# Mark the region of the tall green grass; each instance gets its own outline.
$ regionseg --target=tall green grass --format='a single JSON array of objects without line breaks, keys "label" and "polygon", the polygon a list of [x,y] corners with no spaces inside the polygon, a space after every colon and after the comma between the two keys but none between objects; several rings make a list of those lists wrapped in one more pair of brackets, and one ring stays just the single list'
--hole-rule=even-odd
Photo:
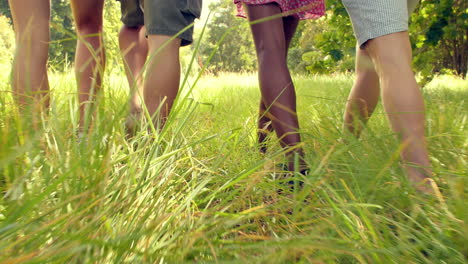
[{"label": "tall green grass", "polygon": [[[298,107],[307,160],[311,170],[303,189],[279,195],[282,155],[275,137],[270,139],[270,151],[264,157],[256,150],[255,127],[259,97],[256,76],[225,74],[204,77],[191,89],[195,79],[189,78],[176,111],[162,134],[148,134],[144,128],[132,139],[126,139],[124,127],[127,110],[127,85],[123,76],[108,76],[97,110],[96,120],[89,134],[81,138],[77,137],[77,105],[75,95],[75,82],[71,74],[56,74],[51,77],[52,107],[48,117],[37,128],[16,115],[7,92],[0,93],[0,262],[5,263],[227,263],[465,263],[468,255],[467,240],[467,109],[468,82],[450,77],[437,78],[424,91],[427,108],[429,146],[436,179],[444,196],[434,200],[417,194],[409,186],[399,164],[397,143],[388,126],[382,108],[377,109],[361,139],[346,138],[347,144],[342,143],[341,127],[344,104],[354,76],[297,76]],[[0,90],[8,90],[8,83],[2,82]]]}]

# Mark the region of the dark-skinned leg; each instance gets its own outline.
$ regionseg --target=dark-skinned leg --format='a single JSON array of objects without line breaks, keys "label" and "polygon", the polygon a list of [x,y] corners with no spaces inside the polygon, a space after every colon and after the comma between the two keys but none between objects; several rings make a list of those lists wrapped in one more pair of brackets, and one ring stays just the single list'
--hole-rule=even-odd
[{"label": "dark-skinned leg", "polygon": [[[262,100],[268,110],[266,116],[272,121],[272,125],[279,139],[281,144],[285,148],[294,149],[287,154],[290,158],[289,169],[294,171],[294,163],[293,158],[295,153],[302,157],[303,155],[303,150],[297,146],[301,141],[298,131],[299,127],[296,111],[296,98],[295,91],[286,61],[287,46],[283,20],[281,17],[252,25],[251,28],[253,35],[256,48],[259,67],[259,79],[262,96]],[[247,6],[250,21],[253,21],[281,13],[279,6],[275,4],[268,4],[264,5],[251,5]]]},{"label": "dark-skinned leg", "polygon": [[[259,113],[258,126],[258,140],[260,148],[261,153],[265,154],[267,150],[266,144],[266,140],[269,134],[273,132],[273,128],[271,120],[265,115],[267,108],[262,99],[260,101]],[[283,17],[283,25],[286,44],[287,49],[285,55],[287,60],[288,51],[292,40],[294,36],[299,22],[298,18],[293,16]]]}]

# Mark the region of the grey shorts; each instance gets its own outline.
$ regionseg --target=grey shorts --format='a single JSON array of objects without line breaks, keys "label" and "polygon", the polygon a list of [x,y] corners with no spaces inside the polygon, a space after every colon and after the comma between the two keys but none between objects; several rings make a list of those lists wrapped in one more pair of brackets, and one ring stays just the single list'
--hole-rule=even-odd
[{"label": "grey shorts", "polygon": [[124,24],[125,25],[129,27],[136,27],[143,26],[144,24],[143,2],[140,2],[140,0],[116,0],[120,2],[121,6],[121,20]]},{"label": "grey shorts", "polygon": [[420,0],[342,0],[343,3],[351,19],[355,35],[358,41],[359,46],[361,47],[369,40],[382,36],[398,32],[407,31],[409,15],[413,12]]},{"label": "grey shorts", "polygon": [[181,45],[184,46],[193,43],[193,21],[201,16],[202,0],[116,0],[121,2],[121,11],[122,15],[121,20],[126,26],[135,27],[145,25],[148,35],[160,35],[177,36],[182,40]]}]

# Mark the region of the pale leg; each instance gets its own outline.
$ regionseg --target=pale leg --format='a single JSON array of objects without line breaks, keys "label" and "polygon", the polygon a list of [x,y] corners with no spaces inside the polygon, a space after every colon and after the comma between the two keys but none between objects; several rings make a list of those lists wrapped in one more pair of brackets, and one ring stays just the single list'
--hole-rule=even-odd
[{"label": "pale leg", "polygon": [[431,191],[429,182],[432,175],[426,143],[424,127],[425,127],[425,112],[423,98],[411,68],[411,59],[412,55],[408,32],[399,32],[377,38],[369,41],[366,48],[373,61],[380,78],[384,107],[393,129],[399,136],[403,148],[401,155],[404,165],[410,180],[418,190],[429,193]]},{"label": "pale leg", "polygon": [[49,86],[47,72],[47,67],[48,51],[50,35],[49,31],[50,9],[50,4],[49,0],[9,0],[16,36],[16,50],[12,72],[12,84],[14,97],[20,108],[33,104],[34,108],[42,108],[47,109],[49,105]]},{"label": "pale leg", "polygon": [[105,55],[102,36],[103,20],[103,10],[104,0],[72,0],[71,3],[77,31],[78,39],[75,61],[75,69],[78,87],[78,92],[80,108],[80,124],[82,128],[85,125],[86,111],[92,111],[92,103],[95,99],[95,95],[101,88],[105,64]]},{"label": "pale leg", "polygon": [[124,25],[121,30],[119,36],[119,45],[124,61],[126,74],[130,89],[130,110],[131,114],[138,114],[141,112],[141,108],[143,95],[143,72],[148,54],[148,42],[145,35],[145,29],[143,26],[137,27],[129,27]]},{"label": "pale leg", "polygon": [[376,107],[380,96],[380,91],[379,78],[372,61],[367,51],[357,47],[356,51],[356,79],[347,101],[344,117],[344,129],[358,137],[359,137],[363,129],[362,125],[366,124]]},{"label": "pale leg", "polygon": [[144,100],[150,115],[152,116],[155,126],[161,128],[169,115],[171,108],[179,90],[180,78],[181,73],[180,68],[179,52],[181,40],[177,38],[172,40],[170,36],[156,35],[148,35],[149,51],[149,63],[145,78],[144,91]]}]

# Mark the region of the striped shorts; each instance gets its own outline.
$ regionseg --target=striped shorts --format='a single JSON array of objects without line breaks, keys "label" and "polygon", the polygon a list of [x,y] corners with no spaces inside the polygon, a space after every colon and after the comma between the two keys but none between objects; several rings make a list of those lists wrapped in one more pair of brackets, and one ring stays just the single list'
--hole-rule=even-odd
[{"label": "striped shorts", "polygon": [[398,32],[407,31],[409,15],[413,12],[420,0],[342,0],[343,3],[351,19],[355,35],[358,41],[359,46],[361,47],[369,40],[382,36]]}]

